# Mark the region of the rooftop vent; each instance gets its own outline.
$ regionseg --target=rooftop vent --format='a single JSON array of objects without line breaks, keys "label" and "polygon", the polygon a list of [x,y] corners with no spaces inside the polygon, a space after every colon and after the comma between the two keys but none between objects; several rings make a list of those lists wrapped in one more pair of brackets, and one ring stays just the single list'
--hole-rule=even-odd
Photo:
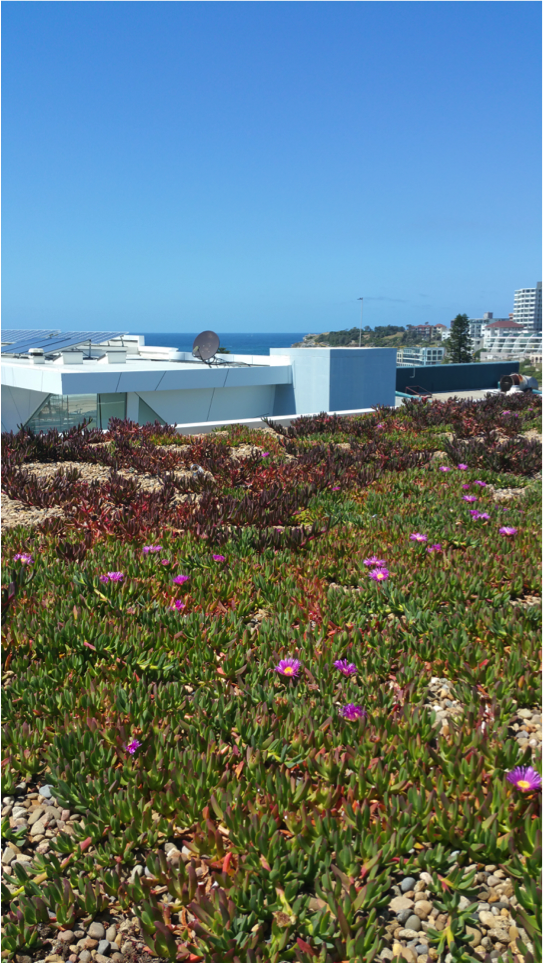
[{"label": "rooftop vent", "polygon": [[39,364],[44,364],[44,353],[42,348],[30,348],[28,351],[29,358],[34,365]]}]

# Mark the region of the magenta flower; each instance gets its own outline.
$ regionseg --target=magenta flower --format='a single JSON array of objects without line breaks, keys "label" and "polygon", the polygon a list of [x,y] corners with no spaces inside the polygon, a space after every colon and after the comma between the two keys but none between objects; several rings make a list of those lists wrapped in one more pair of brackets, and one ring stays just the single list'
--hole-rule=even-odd
[{"label": "magenta flower", "polygon": [[466,490],[470,488],[470,483],[465,483],[467,484],[464,484],[460,487],[464,490]]},{"label": "magenta flower", "polygon": [[31,565],[34,563],[34,559],[32,555],[28,553],[17,553],[14,557],[14,561],[19,561],[25,565]]},{"label": "magenta flower", "polygon": [[377,568],[372,570],[368,573],[369,577],[375,581],[380,582],[384,581],[389,578],[389,573],[388,569],[384,568]]},{"label": "magenta flower", "polygon": [[107,574],[110,580],[115,582],[119,582],[123,580],[125,575],[121,572],[108,572]]},{"label": "magenta flower", "polygon": [[468,465],[463,463],[461,463],[457,466],[459,470],[466,470],[468,469]]},{"label": "magenta flower", "polygon": [[440,471],[444,472],[448,472],[452,470],[449,467],[445,466],[440,466]]},{"label": "magenta flower", "polygon": [[340,486],[334,486],[333,488],[332,486],[332,491],[338,491],[340,490]]},{"label": "magenta flower", "polygon": [[428,538],[428,536],[424,534],[418,533],[414,533],[410,535],[410,541],[414,541],[420,543],[426,542]]},{"label": "magenta flower", "polygon": [[178,612],[185,608],[186,603],[181,602],[183,601],[176,599],[178,600],[173,600],[171,606],[170,604],[170,609],[172,610],[174,609],[178,611]]},{"label": "magenta flower", "polygon": [[270,452],[264,452],[261,457],[264,458],[268,457],[270,454]]},{"label": "magenta flower", "polygon": [[186,575],[179,575],[175,577],[174,576],[173,583],[177,585],[181,585],[188,581],[190,577]]},{"label": "magenta flower", "polygon": [[476,509],[470,510],[470,514],[474,521],[481,519],[488,520],[490,517],[488,513],[480,512]]},{"label": "magenta flower", "polygon": [[383,423],[378,423],[376,427],[379,428],[383,428]]},{"label": "magenta flower", "polygon": [[373,556],[363,560],[363,565],[370,567],[376,567],[381,568],[386,567],[386,561],[378,558],[377,556]]},{"label": "magenta flower", "polygon": [[170,564],[170,560],[166,559],[162,559],[161,562],[162,565],[168,565]]},{"label": "magenta flower", "polygon": [[366,717],[367,715],[366,711],[361,706],[350,703],[342,707],[339,710],[341,716],[348,721],[354,721]]},{"label": "magenta flower", "polygon": [[227,558],[222,555],[218,554],[213,554],[212,559],[216,562],[225,562]]},{"label": "magenta flower", "polygon": [[533,768],[520,766],[507,773],[507,780],[517,788],[524,792],[530,792],[540,790],[542,786],[542,780],[540,774]]},{"label": "magenta flower", "polygon": [[144,554],[153,553],[155,553],[161,551],[163,547],[160,545],[152,545],[150,546],[144,546],[142,550]]},{"label": "magenta flower", "polygon": [[110,581],[108,575],[102,574],[104,575],[100,575],[99,579],[101,583],[106,583]]},{"label": "magenta flower", "polygon": [[471,503],[478,501],[477,497],[473,495],[466,495],[462,497],[463,501],[465,501]]},{"label": "magenta flower", "polygon": [[513,536],[517,534],[518,530],[517,528],[509,526],[504,526],[499,529],[499,533],[508,536]]},{"label": "magenta flower", "polygon": [[511,411],[509,410],[504,410],[503,412],[502,410],[502,415],[507,415],[511,414]]},{"label": "magenta flower", "polygon": [[356,666],[352,663],[348,663],[346,659],[338,660],[333,662],[334,667],[340,671],[344,676],[348,677],[356,674],[357,670]]},{"label": "magenta flower", "polygon": [[284,676],[289,677],[297,677],[301,667],[300,661],[292,658],[285,659],[282,659],[275,668],[275,671]]},{"label": "magenta flower", "polygon": [[473,483],[481,487],[486,487],[487,485],[487,483],[483,481],[479,480],[477,480]]},{"label": "magenta flower", "polygon": [[441,552],[442,550],[441,544],[434,544],[426,549],[428,553],[435,552]]},{"label": "magenta flower", "polygon": [[143,745],[138,739],[133,739],[128,743],[124,747],[130,755],[134,755],[137,749]]}]

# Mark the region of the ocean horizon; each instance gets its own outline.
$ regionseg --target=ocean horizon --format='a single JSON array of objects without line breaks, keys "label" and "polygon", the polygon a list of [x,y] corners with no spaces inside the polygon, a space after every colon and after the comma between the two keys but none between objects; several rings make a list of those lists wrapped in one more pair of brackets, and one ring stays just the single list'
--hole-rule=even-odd
[{"label": "ocean horizon", "polygon": [[[269,355],[271,348],[287,348],[302,340],[307,332],[297,333],[217,333],[220,338],[220,347],[224,348],[234,354],[252,354]],[[176,348],[182,351],[192,351],[193,343],[199,332],[190,333],[182,332],[144,332],[130,331],[130,335],[144,335],[146,345]]]}]

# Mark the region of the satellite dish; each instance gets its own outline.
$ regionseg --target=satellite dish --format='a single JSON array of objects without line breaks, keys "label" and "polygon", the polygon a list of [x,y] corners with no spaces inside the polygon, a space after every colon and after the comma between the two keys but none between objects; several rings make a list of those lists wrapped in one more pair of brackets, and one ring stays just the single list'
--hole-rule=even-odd
[{"label": "satellite dish", "polygon": [[192,352],[193,356],[203,361],[208,361],[214,357],[220,345],[220,337],[214,332],[209,330],[201,333],[194,340]]}]

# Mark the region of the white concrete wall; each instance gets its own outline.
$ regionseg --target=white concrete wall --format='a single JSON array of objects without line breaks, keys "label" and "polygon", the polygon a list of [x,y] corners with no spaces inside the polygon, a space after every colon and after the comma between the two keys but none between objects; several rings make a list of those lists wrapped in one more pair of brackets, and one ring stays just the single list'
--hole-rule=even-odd
[{"label": "white concrete wall", "polygon": [[274,385],[254,385],[245,387],[231,388],[197,388],[190,390],[180,390],[145,392],[136,393],[163,419],[170,424],[226,420],[232,419],[269,416],[273,414],[275,390]]},{"label": "white concrete wall", "polygon": [[7,385],[1,385],[1,432],[17,431],[19,426],[29,419],[50,393],[41,391],[31,391]]},{"label": "white concrete wall", "polygon": [[323,348],[270,349],[271,355],[288,355],[292,365],[292,385],[276,387],[274,415],[309,412],[334,411],[367,408],[380,404],[395,406],[396,350],[391,348]]}]

